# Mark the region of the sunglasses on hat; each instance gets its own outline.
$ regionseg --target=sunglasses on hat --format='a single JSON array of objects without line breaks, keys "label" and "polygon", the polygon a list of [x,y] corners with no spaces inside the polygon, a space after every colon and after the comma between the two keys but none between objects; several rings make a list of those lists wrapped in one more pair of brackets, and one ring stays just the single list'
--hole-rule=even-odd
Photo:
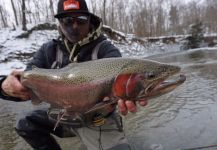
[{"label": "sunglasses on hat", "polygon": [[89,17],[87,16],[77,16],[75,17],[69,17],[59,18],[60,23],[62,23],[64,25],[71,25],[75,22],[80,25],[84,25],[84,24],[88,23],[89,19]]}]

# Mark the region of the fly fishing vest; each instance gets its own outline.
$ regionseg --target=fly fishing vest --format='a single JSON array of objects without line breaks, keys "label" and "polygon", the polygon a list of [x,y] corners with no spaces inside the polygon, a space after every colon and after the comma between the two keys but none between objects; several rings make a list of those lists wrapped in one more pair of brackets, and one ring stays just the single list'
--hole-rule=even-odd
[{"label": "fly fishing vest", "polygon": [[[63,52],[60,48],[58,44],[56,50],[56,58],[51,67],[51,69],[57,69],[61,68],[63,60]],[[92,52],[91,56],[91,60],[95,60],[98,59],[98,53],[101,45],[107,41],[104,40],[102,41],[96,45]]]}]

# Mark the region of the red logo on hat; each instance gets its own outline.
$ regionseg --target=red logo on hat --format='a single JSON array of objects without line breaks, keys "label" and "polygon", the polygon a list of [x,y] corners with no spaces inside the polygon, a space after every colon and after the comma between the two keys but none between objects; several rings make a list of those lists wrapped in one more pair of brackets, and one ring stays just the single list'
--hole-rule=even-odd
[{"label": "red logo on hat", "polygon": [[78,1],[74,0],[68,0],[64,2],[64,10],[72,10],[76,9],[76,10],[80,9],[80,5]]}]

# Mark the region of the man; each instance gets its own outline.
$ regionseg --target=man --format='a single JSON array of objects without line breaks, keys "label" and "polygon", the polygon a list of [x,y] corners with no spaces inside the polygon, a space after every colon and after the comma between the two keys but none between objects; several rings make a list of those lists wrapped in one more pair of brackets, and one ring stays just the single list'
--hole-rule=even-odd
[{"label": "man", "polygon": [[[61,37],[57,40],[54,40],[43,45],[36,53],[31,61],[27,65],[26,70],[30,70],[34,66],[41,68],[60,68],[65,66],[70,63],[77,63],[97,59],[112,57],[121,57],[119,50],[108,41],[106,39],[101,33],[102,22],[100,18],[89,12],[85,0],[59,0],[57,14],[55,17],[59,22],[59,29]],[[82,142],[86,145],[89,150],[106,149],[113,150],[124,149],[124,150],[131,149],[124,135],[121,124],[120,118],[113,109],[105,116],[100,116],[107,120],[98,127],[93,124],[88,124],[87,126],[80,124],[75,118],[75,122],[66,122],[70,124],[68,125],[61,123],[53,130],[56,123],[58,113],[54,113],[57,109],[50,106],[49,111],[44,109],[36,110],[27,114],[18,121],[16,128],[17,133],[22,137],[36,150],[60,150],[60,147],[51,135],[51,133],[57,136],[62,137],[75,136],[75,135],[79,136]],[[2,79],[0,83],[1,91],[0,98],[13,101],[24,101],[30,99],[30,95],[27,89],[21,84],[19,79],[21,72],[17,71],[13,71],[10,75]],[[137,111],[134,102],[119,100],[118,103],[119,112],[126,116],[128,111],[133,112]],[[146,101],[141,101],[139,105],[146,105]],[[74,123],[78,123],[74,127]],[[95,118],[90,118],[94,121]],[[93,128],[89,128],[90,125]]]}]

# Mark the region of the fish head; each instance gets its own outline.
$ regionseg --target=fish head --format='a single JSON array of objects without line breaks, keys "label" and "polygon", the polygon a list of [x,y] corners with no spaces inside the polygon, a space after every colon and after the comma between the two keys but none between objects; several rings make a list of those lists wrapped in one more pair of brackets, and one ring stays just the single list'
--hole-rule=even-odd
[{"label": "fish head", "polygon": [[166,64],[161,63],[147,60],[148,61],[143,61],[139,62],[136,64],[132,64],[128,66],[128,68],[125,66],[126,69],[124,71],[117,75],[114,81],[112,89],[114,96],[125,100],[133,100],[150,99],[150,98],[159,96],[167,93],[173,90],[179,85],[183,83],[186,79],[185,75],[180,75],[179,79],[172,81],[166,81],[168,78],[180,72],[181,68],[178,66]]}]

